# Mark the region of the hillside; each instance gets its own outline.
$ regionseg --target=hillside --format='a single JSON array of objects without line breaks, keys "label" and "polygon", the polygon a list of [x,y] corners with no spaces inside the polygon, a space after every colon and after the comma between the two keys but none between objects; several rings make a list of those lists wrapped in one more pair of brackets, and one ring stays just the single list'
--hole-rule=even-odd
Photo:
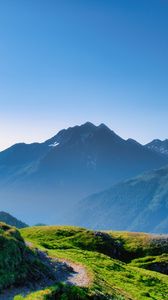
[{"label": "hillside", "polygon": [[[45,276],[50,276],[46,267],[41,262],[36,253],[28,248],[25,243],[18,230],[4,223],[0,223],[0,291],[2,291],[6,288],[9,288],[13,286],[18,286],[22,285],[26,282],[31,284],[35,281],[41,280]],[[3,291],[1,296],[0,294],[0,300],[3,295]]]},{"label": "hillside", "polygon": [[0,212],[0,222],[3,222],[9,225],[13,226],[17,228],[21,228],[28,227],[28,225],[19,220],[8,213],[1,211]]},{"label": "hillside", "polygon": [[[31,294],[25,298],[23,297],[16,297],[15,300],[25,299],[29,300],[36,299],[54,299],[54,294],[57,299],[82,300],[97,299],[130,300],[146,300],[150,299],[161,300],[166,300],[168,293],[168,276],[160,273],[159,264],[163,258],[161,258],[168,250],[168,240],[167,236],[163,237],[153,235],[124,232],[96,232],[82,228],[72,227],[54,226],[36,227],[21,229],[22,236],[37,247],[46,251],[49,255],[65,260],[72,261],[81,265],[85,266],[90,277],[90,286],[84,287],[69,289],[67,285],[50,288]],[[149,271],[147,266],[140,265],[140,260],[149,260],[150,254],[156,266],[158,261],[158,272],[152,271],[149,265]]]},{"label": "hillside", "polygon": [[[53,137],[43,143],[35,143],[28,145],[23,143],[14,145],[0,153],[0,198],[5,200],[1,204],[1,209],[5,211],[12,211],[14,214],[20,212],[20,218],[23,218],[27,223],[34,224],[38,222],[48,224],[58,224],[69,223],[67,212],[75,202],[91,194],[110,187],[112,184],[139,174],[146,171],[161,167],[168,163],[168,157],[163,156],[159,153],[153,151],[131,139],[125,140],[119,136],[104,124],[97,126],[88,122],[80,126],[76,126],[61,130]],[[57,208],[59,204],[59,213]]]},{"label": "hillside", "polygon": [[121,183],[115,185],[110,189],[104,191],[90,196],[80,202],[74,210],[72,216],[72,223],[77,225],[84,226],[96,229],[104,229],[140,231],[159,233],[168,233],[168,167],[164,167],[164,168],[150,172],[127,181],[119,182]]}]

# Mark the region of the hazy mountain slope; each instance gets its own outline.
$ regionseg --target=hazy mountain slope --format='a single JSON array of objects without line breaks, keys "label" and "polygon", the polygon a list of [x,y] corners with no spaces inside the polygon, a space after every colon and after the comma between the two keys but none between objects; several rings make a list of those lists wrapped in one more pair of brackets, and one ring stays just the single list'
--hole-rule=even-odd
[{"label": "hazy mountain slope", "polygon": [[33,144],[18,143],[5,150],[1,152],[0,153],[0,161],[1,165],[3,162],[4,166],[8,166],[9,165],[10,167],[14,165],[23,165],[30,162],[35,161],[45,154],[47,152],[48,148],[46,144],[44,143],[31,143]]},{"label": "hazy mountain slope", "polygon": [[73,220],[74,223],[83,226],[87,226],[92,228],[120,230],[145,231],[150,232],[167,233],[168,231],[168,167],[166,167],[161,169],[148,173],[130,180],[122,182],[113,186],[112,188],[97,194],[92,195],[87,198],[82,200],[76,209],[76,216]]},{"label": "hazy mountain slope", "polygon": [[28,225],[17,219],[8,213],[1,211],[0,212],[0,222],[3,222],[9,225],[13,226],[17,228],[23,228],[28,227]]},{"label": "hazy mountain slope", "polygon": [[22,174],[24,169],[28,173],[31,166],[35,166],[38,161],[49,151],[49,147],[46,144],[42,143],[43,144],[37,143],[28,144],[22,143],[18,143],[5,150],[1,152],[0,153],[0,184],[7,182],[13,179],[13,180],[18,177],[21,172]]},{"label": "hazy mountain slope", "polygon": [[[37,143],[29,145],[23,144],[18,144],[0,153],[0,187],[1,209],[9,211],[17,215],[19,210],[21,213],[20,218],[24,218],[28,223],[67,223],[68,219],[63,217],[65,216],[64,212],[69,209],[74,202],[94,192],[98,192],[109,187],[114,183],[123,180],[151,169],[158,168],[168,163],[168,158],[161,155],[150,150],[133,140],[125,140],[120,137],[103,124],[96,126],[88,122],[83,125],[61,130],[57,135],[43,143],[39,144]],[[38,214],[41,219],[37,218]]]},{"label": "hazy mountain slope", "polygon": [[155,152],[159,153],[168,157],[168,139],[166,139],[162,141],[158,139],[156,139],[151,142],[147,144],[146,145],[147,148]]}]

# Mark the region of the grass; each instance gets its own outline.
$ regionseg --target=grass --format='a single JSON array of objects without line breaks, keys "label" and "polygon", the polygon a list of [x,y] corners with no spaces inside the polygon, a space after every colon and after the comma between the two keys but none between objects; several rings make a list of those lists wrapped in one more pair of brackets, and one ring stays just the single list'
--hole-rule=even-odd
[{"label": "grass", "polygon": [[[26,300],[44,300],[42,299],[48,300],[52,299],[73,300],[79,300],[79,299],[83,300],[87,300],[89,296],[88,295],[86,289],[84,289],[74,286],[69,286],[61,283],[51,287],[50,287],[44,290],[36,292],[30,294],[26,297]],[[25,299],[21,296],[15,296],[14,300],[20,300]]]},{"label": "grass", "polygon": [[[82,293],[77,299],[96,299],[96,297],[101,297],[98,299],[118,299],[147,300],[151,299],[156,300],[168,300],[168,276],[153,271],[142,269],[134,259],[134,263],[127,263],[136,257],[140,258],[144,255],[151,253],[163,254],[165,249],[165,243],[163,244],[157,240],[155,245],[153,237],[145,234],[133,234],[118,232],[103,233],[95,232],[82,228],[74,227],[52,226],[46,226],[44,227],[35,227],[22,229],[20,232],[25,239],[32,242],[36,246],[48,251],[49,255],[70,260],[82,264],[87,268],[91,281],[90,286],[86,289],[78,288],[78,293]],[[52,299],[54,291],[48,289],[31,295],[25,299]],[[58,299],[74,299],[76,298],[66,298],[69,292],[62,291]],[[47,292],[47,296],[42,294]],[[76,296],[77,291],[74,292]],[[33,298],[35,297],[42,297],[40,298]]]},{"label": "grass", "polygon": [[159,256],[147,256],[145,257],[132,260],[131,265],[134,266],[139,267],[137,268],[142,268],[155,271],[168,275],[168,254],[163,254]]},{"label": "grass", "polygon": [[116,239],[122,243],[123,250],[126,254],[125,260],[130,262],[133,258],[137,258],[151,255],[154,256],[161,255],[164,253],[168,253],[168,236],[162,235],[153,235],[145,233],[124,232],[116,232],[108,231],[109,235],[114,239]]},{"label": "grass", "polygon": [[6,223],[0,223],[0,290],[8,287],[12,285],[19,285],[25,282],[25,281],[38,280],[40,275],[44,274],[47,271],[44,265],[42,265],[34,251],[27,248],[22,237],[21,236],[19,231],[15,228],[5,224]]}]

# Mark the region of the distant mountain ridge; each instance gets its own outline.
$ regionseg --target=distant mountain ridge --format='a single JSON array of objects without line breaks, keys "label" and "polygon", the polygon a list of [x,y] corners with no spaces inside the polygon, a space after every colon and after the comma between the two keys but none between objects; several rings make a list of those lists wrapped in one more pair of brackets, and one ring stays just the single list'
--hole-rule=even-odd
[{"label": "distant mountain ridge", "polygon": [[11,226],[13,226],[17,228],[23,228],[28,227],[28,225],[14,217],[8,213],[1,211],[0,212],[0,222],[3,222]]},{"label": "distant mountain ridge", "polygon": [[158,139],[156,139],[151,142],[147,144],[146,145],[147,148],[155,152],[159,153],[168,157],[168,139],[166,139],[162,141]]},{"label": "distant mountain ridge", "polygon": [[74,217],[72,222],[77,225],[89,227],[89,228],[109,230],[111,229],[116,230],[124,230],[148,232],[159,233],[164,233],[168,234],[168,166],[158,170],[152,171],[145,174],[126,181],[124,181],[112,186],[111,188],[100,193],[94,194],[84,199],[79,203],[74,211]]},{"label": "distant mountain ridge", "polygon": [[42,143],[22,144],[17,144],[1,152],[0,153],[0,196],[4,202],[1,201],[1,209],[18,213],[18,209],[22,213],[22,217],[29,223],[35,223],[39,222],[48,224],[55,223],[63,224],[68,222],[65,212],[77,201],[87,196],[92,193],[100,191],[109,187],[113,184],[137,175],[146,171],[156,169],[168,164],[168,157],[162,155],[153,151],[131,139],[124,140],[104,124],[96,126],[88,121],[84,124],[61,130],[53,137]]}]

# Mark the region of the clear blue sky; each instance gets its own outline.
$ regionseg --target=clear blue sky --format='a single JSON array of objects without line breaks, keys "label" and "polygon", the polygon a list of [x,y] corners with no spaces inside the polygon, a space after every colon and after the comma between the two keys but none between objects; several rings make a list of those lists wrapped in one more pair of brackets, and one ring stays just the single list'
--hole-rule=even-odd
[{"label": "clear blue sky", "polygon": [[55,134],[59,129],[84,122],[88,120],[97,124],[104,122],[120,135],[125,138],[132,137],[143,143],[155,138],[168,138],[167,122],[168,116],[168,0],[163,0],[58,0],[0,0],[0,150],[18,141],[41,141]]}]

